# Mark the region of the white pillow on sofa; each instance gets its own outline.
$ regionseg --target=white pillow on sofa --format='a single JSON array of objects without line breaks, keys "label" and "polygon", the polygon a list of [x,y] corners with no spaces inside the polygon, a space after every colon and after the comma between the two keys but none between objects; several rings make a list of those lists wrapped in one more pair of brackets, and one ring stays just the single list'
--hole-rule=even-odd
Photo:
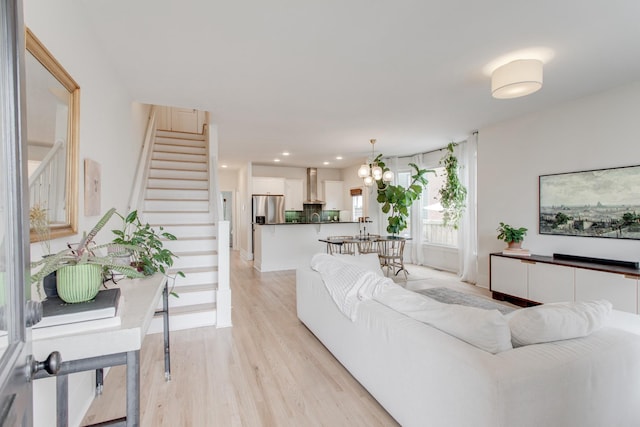
[{"label": "white pillow on sofa", "polygon": [[516,310],[506,315],[511,330],[512,342],[514,346],[519,346],[582,337],[590,334],[603,326],[612,310],[611,302],[604,300],[599,301],[551,303]]},{"label": "white pillow on sofa", "polygon": [[369,253],[367,254],[352,255],[342,254],[334,254],[335,257],[344,262],[349,264],[356,265],[368,271],[371,271],[375,273],[380,276],[385,276],[381,268],[379,259],[378,254],[374,253]]}]

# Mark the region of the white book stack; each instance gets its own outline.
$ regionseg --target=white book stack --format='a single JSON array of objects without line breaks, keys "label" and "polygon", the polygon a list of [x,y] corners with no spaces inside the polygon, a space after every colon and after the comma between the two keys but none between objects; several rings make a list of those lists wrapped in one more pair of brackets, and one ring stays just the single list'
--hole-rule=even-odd
[{"label": "white book stack", "polygon": [[502,251],[502,254],[506,255],[521,256],[529,256],[531,255],[529,250],[528,249],[518,248],[507,248]]}]

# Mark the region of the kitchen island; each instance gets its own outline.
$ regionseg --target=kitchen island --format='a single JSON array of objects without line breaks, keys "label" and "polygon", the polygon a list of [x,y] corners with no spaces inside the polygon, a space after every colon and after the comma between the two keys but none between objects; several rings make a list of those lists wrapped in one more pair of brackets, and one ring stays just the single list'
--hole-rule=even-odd
[{"label": "kitchen island", "polygon": [[288,270],[295,269],[303,265],[309,265],[312,256],[317,253],[325,251],[327,245],[317,240],[331,236],[358,235],[361,224],[357,222],[337,222],[264,224],[254,224],[254,268],[261,272]]}]

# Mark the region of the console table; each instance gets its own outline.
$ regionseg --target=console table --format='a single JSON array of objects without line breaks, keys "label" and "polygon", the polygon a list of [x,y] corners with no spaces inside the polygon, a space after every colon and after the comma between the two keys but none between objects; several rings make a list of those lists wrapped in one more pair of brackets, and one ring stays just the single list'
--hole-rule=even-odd
[{"label": "console table", "polygon": [[501,253],[492,253],[490,257],[490,288],[494,299],[505,300],[521,305],[568,301],[605,299],[610,301],[615,309],[638,314],[640,310],[640,270],[627,267],[606,265],[590,262],[566,260],[541,255],[521,256],[505,255]]},{"label": "console table", "polygon": [[[165,377],[170,378],[168,311],[168,291],[166,277],[160,274],[139,279],[123,279],[116,284],[121,290],[122,299],[118,314],[122,323],[116,327],[86,331],[82,331],[82,322],[78,323],[78,330],[57,336],[51,336],[33,341],[33,355],[38,360],[44,360],[52,351],[61,352],[62,361],[59,371],[56,375],[56,392],[57,426],[64,427],[68,425],[68,374],[126,364],[126,379],[127,409],[126,418],[122,418],[98,425],[138,426],[140,422],[140,349],[161,297],[163,297],[163,304],[165,351]],[[36,373],[35,379],[46,378],[53,376],[42,370]]]}]

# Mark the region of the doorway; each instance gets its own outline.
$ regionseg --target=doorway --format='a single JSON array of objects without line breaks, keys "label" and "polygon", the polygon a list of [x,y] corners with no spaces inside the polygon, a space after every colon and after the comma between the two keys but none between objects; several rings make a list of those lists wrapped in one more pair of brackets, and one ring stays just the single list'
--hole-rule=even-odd
[{"label": "doorway", "polygon": [[232,248],[234,247],[233,237],[234,235],[233,212],[233,191],[222,191],[221,193],[223,201],[223,221],[229,221],[229,247]]}]

